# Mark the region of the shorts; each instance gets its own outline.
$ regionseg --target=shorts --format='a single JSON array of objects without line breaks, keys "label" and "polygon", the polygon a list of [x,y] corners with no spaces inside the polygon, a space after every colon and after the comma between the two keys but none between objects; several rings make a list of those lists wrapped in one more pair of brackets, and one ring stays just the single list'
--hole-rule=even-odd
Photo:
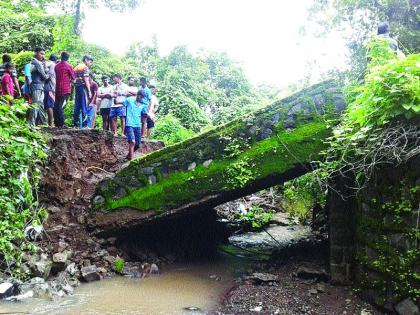
[{"label": "shorts", "polygon": [[110,118],[119,117],[125,117],[126,115],[126,110],[125,106],[121,106],[119,107],[111,107],[110,110]]},{"label": "shorts", "polygon": [[126,126],[125,129],[126,136],[129,143],[132,143],[134,140],[136,144],[140,145],[141,137],[141,127],[136,127]]},{"label": "shorts", "polygon": [[109,117],[111,109],[111,108],[101,108],[100,111],[100,115],[108,115]]},{"label": "shorts", "polygon": [[44,98],[43,102],[44,106],[44,110],[51,109],[55,108],[54,107],[54,102],[53,98],[52,98],[50,93],[53,93],[51,92],[45,91],[44,94]]},{"label": "shorts", "polygon": [[154,128],[155,124],[155,123],[152,119],[148,118],[147,119],[147,128],[149,129]]}]

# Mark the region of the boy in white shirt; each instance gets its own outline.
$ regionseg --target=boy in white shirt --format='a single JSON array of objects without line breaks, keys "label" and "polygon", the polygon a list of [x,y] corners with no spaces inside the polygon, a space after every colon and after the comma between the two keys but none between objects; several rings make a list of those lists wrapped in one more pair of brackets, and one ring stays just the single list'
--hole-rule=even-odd
[{"label": "boy in white shirt", "polygon": [[118,136],[117,123],[117,118],[120,117],[122,131],[122,135],[125,136],[125,127],[126,109],[124,105],[125,100],[128,92],[128,86],[122,82],[122,76],[119,74],[114,74],[112,78],[115,84],[114,87],[114,101],[111,106],[110,113],[111,125],[114,136]]},{"label": "boy in white shirt", "polygon": [[114,88],[110,83],[109,85],[109,80],[107,76],[102,76],[102,81],[103,85],[98,89],[98,94],[99,102],[100,114],[102,118],[103,126],[103,130],[109,131],[111,122],[110,117],[110,112],[113,101]]}]

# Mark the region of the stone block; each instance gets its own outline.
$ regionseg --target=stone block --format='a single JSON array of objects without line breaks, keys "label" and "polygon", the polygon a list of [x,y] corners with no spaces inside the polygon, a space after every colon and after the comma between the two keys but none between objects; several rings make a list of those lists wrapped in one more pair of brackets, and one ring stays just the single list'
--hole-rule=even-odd
[{"label": "stone block", "polygon": [[395,307],[395,309],[399,315],[419,315],[419,309],[417,305],[410,299],[406,299],[398,303]]}]

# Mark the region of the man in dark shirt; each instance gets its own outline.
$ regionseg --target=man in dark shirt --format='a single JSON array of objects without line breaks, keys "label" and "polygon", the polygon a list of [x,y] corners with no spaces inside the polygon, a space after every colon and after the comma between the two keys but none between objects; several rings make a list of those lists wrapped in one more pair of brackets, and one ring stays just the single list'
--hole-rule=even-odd
[{"label": "man in dark shirt", "polygon": [[71,83],[75,81],[76,77],[72,66],[68,63],[69,55],[67,52],[62,52],[61,57],[61,61],[55,66],[56,82],[56,97],[54,105],[54,122],[56,127],[60,128],[64,128],[64,119],[63,104],[67,101],[69,96],[71,92]]},{"label": "man in dark shirt", "polygon": [[[6,54],[5,53],[2,57],[2,62],[3,62],[0,66],[0,80],[1,78],[5,72],[5,67],[6,63],[11,63],[12,61],[10,55]],[[19,97],[21,96],[21,92],[19,84],[17,78],[17,72],[15,68],[11,73],[12,80],[13,84],[17,91],[17,97]]]},{"label": "man in dark shirt", "polygon": [[44,109],[44,87],[45,83],[49,77],[46,70],[45,57],[45,49],[41,47],[37,47],[35,50],[35,54],[34,58],[31,62],[31,67],[33,67],[32,74],[32,81],[30,85],[30,91],[32,96],[33,102],[33,108],[30,109],[28,117],[29,121],[29,125],[34,126],[38,118],[43,126],[47,124],[46,116]]}]

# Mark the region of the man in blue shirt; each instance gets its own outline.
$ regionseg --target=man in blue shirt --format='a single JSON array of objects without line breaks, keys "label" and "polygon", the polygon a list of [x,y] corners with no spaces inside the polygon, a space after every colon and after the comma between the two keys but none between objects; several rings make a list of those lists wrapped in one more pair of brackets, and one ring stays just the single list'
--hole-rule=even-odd
[{"label": "man in blue shirt", "polygon": [[126,121],[125,132],[129,145],[129,149],[127,159],[130,160],[134,157],[134,153],[140,146],[141,139],[140,138],[141,131],[140,130],[142,124],[140,120],[141,112],[141,105],[142,101],[146,96],[144,90],[138,90],[137,97],[131,96],[127,97],[124,101],[124,105],[126,109]]},{"label": "man in blue shirt", "polygon": [[30,104],[32,104],[32,100],[30,92],[30,86],[32,79],[31,68],[31,64],[30,62],[24,65],[24,75],[25,81],[23,87],[23,92],[22,90],[25,100]]},{"label": "man in blue shirt", "polygon": [[142,139],[144,139],[147,127],[147,116],[148,110],[152,96],[152,94],[148,86],[147,85],[146,78],[142,77],[140,79],[140,90],[144,91],[144,95],[146,95],[142,98],[141,105],[141,114],[142,126],[141,135]]}]

